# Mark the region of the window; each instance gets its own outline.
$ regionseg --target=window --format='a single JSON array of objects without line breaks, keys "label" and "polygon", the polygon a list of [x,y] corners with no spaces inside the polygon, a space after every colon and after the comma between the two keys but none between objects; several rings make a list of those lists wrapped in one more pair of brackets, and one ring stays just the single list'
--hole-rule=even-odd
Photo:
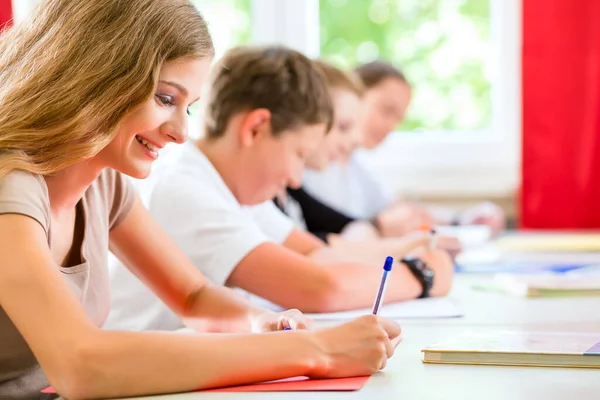
[{"label": "window", "polygon": [[371,156],[373,166],[394,189],[417,196],[494,196],[503,197],[512,195],[519,184],[521,98],[520,94],[521,0],[313,0],[319,3],[320,50],[322,56],[342,66],[349,66],[378,57],[390,59],[404,69],[414,88],[414,97],[408,118],[399,128],[408,133],[391,135]]},{"label": "window", "polygon": [[226,51],[232,47],[250,42],[251,36],[251,0],[192,0],[192,2],[199,10],[206,20],[215,45],[216,58],[220,58]]},{"label": "window", "polygon": [[[342,66],[349,66],[377,57],[388,58],[403,68],[416,90],[407,121],[398,128],[407,133],[391,135],[372,157],[374,166],[393,188],[415,195],[463,195],[506,196],[514,192],[519,183],[521,107],[520,79],[521,21],[521,0],[192,0],[206,18],[214,40],[218,58],[231,46],[247,43],[280,43],[301,51],[311,57],[323,56]],[[13,0],[16,20],[22,19],[37,0]],[[193,116],[190,128],[192,137],[201,131],[198,126],[199,116]]]},{"label": "window", "polygon": [[398,129],[406,131],[446,131],[489,130],[491,123],[490,77],[489,71],[491,56],[490,23],[490,0],[320,0],[320,40],[321,56],[343,67],[350,68],[358,64],[381,58],[390,61],[401,68],[415,89],[406,120]]},{"label": "window", "polygon": [[[236,46],[249,43],[252,35],[251,16],[251,0],[193,0],[191,1],[202,14],[208,25],[209,31],[212,37],[215,49],[215,60],[221,58],[227,50]],[[200,137],[203,131],[202,124],[201,105],[203,101],[197,101],[190,109],[190,116],[188,119],[188,136],[193,139]]]}]

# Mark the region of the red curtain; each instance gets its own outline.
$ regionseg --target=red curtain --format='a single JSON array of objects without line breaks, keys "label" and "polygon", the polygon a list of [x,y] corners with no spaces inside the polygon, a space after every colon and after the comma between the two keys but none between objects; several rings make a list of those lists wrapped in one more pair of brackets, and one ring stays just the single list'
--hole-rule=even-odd
[{"label": "red curtain", "polygon": [[11,24],[12,22],[12,7],[11,0],[0,0],[0,30],[5,27],[5,23]]},{"label": "red curtain", "polygon": [[521,204],[520,210],[521,226],[525,228],[560,229],[583,229],[600,228],[600,0],[523,0],[523,43],[522,74],[523,84],[523,154]]}]

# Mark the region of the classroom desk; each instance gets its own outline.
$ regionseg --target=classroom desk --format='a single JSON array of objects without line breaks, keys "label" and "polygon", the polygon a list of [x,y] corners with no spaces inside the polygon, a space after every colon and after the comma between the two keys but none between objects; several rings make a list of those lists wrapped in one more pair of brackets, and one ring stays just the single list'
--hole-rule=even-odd
[{"label": "classroom desk", "polygon": [[357,392],[304,393],[199,393],[146,397],[165,400],[255,400],[260,399],[285,400],[308,399],[314,398],[331,400],[346,399],[386,399],[463,400],[530,399],[534,400],[575,399],[600,399],[600,370],[550,368],[429,365],[422,364],[421,348],[469,329],[517,329],[525,330],[597,332],[600,340],[600,298],[532,299],[513,297],[497,293],[474,290],[473,285],[489,283],[491,278],[483,275],[458,275],[450,298],[465,314],[465,318],[428,320],[417,320],[402,322],[404,338],[397,348],[395,356],[390,360],[385,371],[372,377],[363,389]]},{"label": "classroom desk", "polygon": [[[447,326],[426,326],[415,323],[404,324],[404,338],[384,372],[373,376],[359,392],[305,393],[195,393],[152,397],[165,400],[256,400],[260,399],[285,400],[311,399],[315,398],[329,400],[356,399],[392,399],[445,400],[449,399],[466,400],[474,399],[481,400],[522,399],[542,400],[565,399],[600,399],[600,370],[545,368],[455,366],[443,365],[426,365],[421,362],[420,350],[427,345],[451,335],[457,334],[469,327]],[[598,325],[577,325],[576,329],[584,331],[599,332]],[[565,330],[558,326],[554,329],[544,327],[548,330]]]},{"label": "classroom desk", "polygon": [[464,317],[450,320],[438,320],[423,321],[428,324],[469,325],[496,326],[508,325],[525,327],[550,324],[561,325],[578,323],[595,324],[600,334],[600,298],[596,297],[559,298],[534,298],[528,299],[485,290],[476,288],[489,286],[493,281],[493,277],[489,275],[475,274],[458,274],[449,297],[458,308],[464,313]]}]

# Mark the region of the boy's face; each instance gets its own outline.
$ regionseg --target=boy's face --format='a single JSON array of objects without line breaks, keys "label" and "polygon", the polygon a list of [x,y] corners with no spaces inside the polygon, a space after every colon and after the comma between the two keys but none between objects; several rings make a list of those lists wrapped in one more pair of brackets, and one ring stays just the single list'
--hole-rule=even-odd
[{"label": "boy's face", "polygon": [[313,154],[311,154],[306,164],[307,168],[321,171],[326,169],[330,163],[337,161],[346,161],[354,150],[360,145],[361,135],[359,123],[362,110],[362,103],[360,98],[353,92],[348,90],[337,89],[332,91],[332,97],[334,109],[334,120],[331,129],[324,139],[319,145]]},{"label": "boy's face", "polygon": [[404,118],[411,99],[411,89],[408,84],[395,78],[387,78],[368,90],[365,95],[364,101],[365,109],[363,115],[363,147],[371,149],[379,145],[396,127]]},{"label": "boy's face", "polygon": [[302,173],[307,159],[322,141],[326,131],[326,124],[318,124],[316,125],[307,125],[285,131],[276,136],[269,133],[261,134],[255,138],[251,147],[246,148],[244,159],[247,173],[238,183],[236,196],[240,204],[249,205],[258,204],[272,199],[288,186],[294,188],[301,187]]}]

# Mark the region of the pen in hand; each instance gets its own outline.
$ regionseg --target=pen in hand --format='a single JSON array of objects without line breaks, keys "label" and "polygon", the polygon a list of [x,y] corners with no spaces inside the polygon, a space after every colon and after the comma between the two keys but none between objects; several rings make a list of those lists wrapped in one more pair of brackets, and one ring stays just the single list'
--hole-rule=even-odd
[{"label": "pen in hand", "polygon": [[393,257],[388,256],[385,261],[383,268],[383,273],[382,277],[372,311],[374,315],[378,315],[380,308],[383,303],[384,295],[386,287],[388,273],[391,271],[394,261]]}]

